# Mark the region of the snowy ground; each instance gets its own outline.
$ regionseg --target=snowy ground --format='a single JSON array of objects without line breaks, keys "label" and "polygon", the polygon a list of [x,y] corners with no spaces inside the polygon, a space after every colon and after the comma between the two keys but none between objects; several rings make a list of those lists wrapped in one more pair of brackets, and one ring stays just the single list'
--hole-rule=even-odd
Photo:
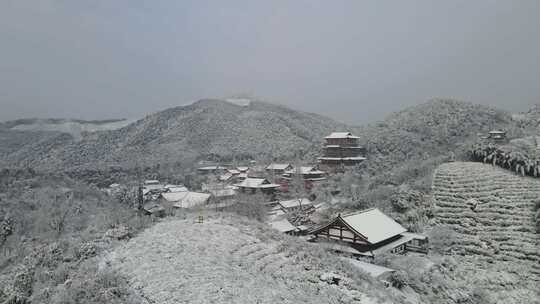
[{"label": "snowy ground", "polygon": [[267,232],[237,222],[235,217],[210,219],[201,224],[197,223],[195,215],[193,219],[165,221],[152,227],[106,257],[103,264],[116,268],[129,279],[133,287],[152,303],[281,303],[380,303],[353,289],[346,283],[341,286],[330,285],[320,279],[329,272],[320,268],[316,258],[309,256],[304,253],[292,252],[279,241],[263,241],[257,236]]}]

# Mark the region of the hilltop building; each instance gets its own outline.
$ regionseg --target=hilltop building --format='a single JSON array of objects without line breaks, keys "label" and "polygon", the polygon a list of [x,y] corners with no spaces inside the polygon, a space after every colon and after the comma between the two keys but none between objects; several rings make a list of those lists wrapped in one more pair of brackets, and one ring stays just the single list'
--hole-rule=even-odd
[{"label": "hilltop building", "polygon": [[322,166],[335,170],[347,166],[353,166],[362,162],[367,159],[361,155],[365,154],[365,149],[359,146],[359,137],[355,136],[349,132],[334,132],[325,138],[325,144],[323,150],[324,155],[318,158]]},{"label": "hilltop building", "polygon": [[487,139],[492,141],[495,142],[501,142],[506,141],[507,135],[506,137],[506,132],[501,130],[493,130],[489,132],[488,135]]},{"label": "hilltop building", "polygon": [[405,228],[383,213],[378,209],[375,208],[344,216],[339,215],[329,223],[310,232],[315,236],[315,241],[319,241],[335,243],[341,245],[346,245],[353,250],[354,255],[373,258],[377,255],[388,252],[393,253],[403,253],[409,251],[427,253],[428,247],[428,240],[425,236],[408,232]]}]

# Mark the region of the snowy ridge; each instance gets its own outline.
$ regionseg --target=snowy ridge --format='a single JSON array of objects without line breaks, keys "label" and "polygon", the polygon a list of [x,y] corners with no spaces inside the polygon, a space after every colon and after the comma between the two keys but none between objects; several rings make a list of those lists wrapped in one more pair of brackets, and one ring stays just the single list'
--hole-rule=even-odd
[{"label": "snowy ridge", "polygon": [[262,304],[287,303],[381,303],[361,292],[344,286],[330,285],[320,279],[328,272],[317,267],[313,257],[307,259],[285,249],[278,241],[263,241],[255,235],[262,233],[250,225],[246,225],[240,220],[219,218],[207,220],[200,225],[192,220],[177,220],[160,223],[147,230],[110,255],[109,262],[112,266],[128,277],[133,287],[141,292],[152,303],[230,303],[247,304],[258,303]]}]

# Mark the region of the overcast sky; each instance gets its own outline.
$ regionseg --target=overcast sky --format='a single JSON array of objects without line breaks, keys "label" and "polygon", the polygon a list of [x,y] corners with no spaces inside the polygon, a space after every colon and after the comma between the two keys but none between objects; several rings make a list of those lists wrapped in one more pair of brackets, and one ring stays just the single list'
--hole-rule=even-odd
[{"label": "overcast sky", "polygon": [[437,97],[448,97],[515,110],[524,110],[540,100],[540,1],[470,1],[298,0],[245,1],[235,0],[152,1],[130,0],[1,0],[0,5],[0,120],[28,117],[48,117],[94,119],[123,117],[138,118],[146,114],[206,97],[218,97],[245,92],[301,110],[319,113],[347,122],[358,124],[378,120],[393,111]]}]

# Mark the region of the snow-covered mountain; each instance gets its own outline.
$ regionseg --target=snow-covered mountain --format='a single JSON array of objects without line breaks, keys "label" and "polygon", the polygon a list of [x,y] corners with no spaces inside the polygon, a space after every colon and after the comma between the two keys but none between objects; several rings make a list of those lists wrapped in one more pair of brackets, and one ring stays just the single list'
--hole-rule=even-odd
[{"label": "snow-covered mountain", "polygon": [[[312,163],[320,153],[324,136],[335,131],[351,131],[359,136],[367,151],[368,165],[370,173],[387,172],[405,163],[424,160],[448,154],[461,149],[480,132],[486,132],[493,128],[506,129],[512,137],[523,137],[538,124],[538,107],[518,116],[490,107],[460,101],[440,99],[410,107],[391,115],[379,123],[360,127],[349,126],[320,115],[297,111],[283,106],[242,98],[244,99],[204,99],[187,106],[181,106],[160,111],[118,129],[100,131],[97,127],[90,130],[100,132],[79,132],[80,137],[74,136],[74,132],[66,131],[66,122],[58,123],[53,127],[35,122],[22,124],[13,122],[0,124],[0,166],[29,166],[40,169],[51,169],[96,168],[113,165],[136,166],[206,159],[229,161],[235,159],[278,159],[290,161],[300,159]],[[104,123],[108,127],[117,126],[125,121]]]},{"label": "snow-covered mountain", "polygon": [[[269,158],[306,158],[311,153],[313,157],[318,153],[324,136],[335,130],[347,130],[348,126],[319,115],[296,111],[283,106],[254,101],[238,104],[222,100],[204,99],[187,106],[171,108],[148,116],[119,129],[85,134],[78,141],[65,133],[57,132],[42,139],[19,143],[17,149],[10,149],[3,153],[4,165],[23,165],[44,169],[67,168],[89,168],[113,165],[137,166],[143,164],[165,163],[189,159],[212,158],[216,159]],[[23,131],[10,129],[4,132],[3,140],[11,139],[9,134]]]}]

